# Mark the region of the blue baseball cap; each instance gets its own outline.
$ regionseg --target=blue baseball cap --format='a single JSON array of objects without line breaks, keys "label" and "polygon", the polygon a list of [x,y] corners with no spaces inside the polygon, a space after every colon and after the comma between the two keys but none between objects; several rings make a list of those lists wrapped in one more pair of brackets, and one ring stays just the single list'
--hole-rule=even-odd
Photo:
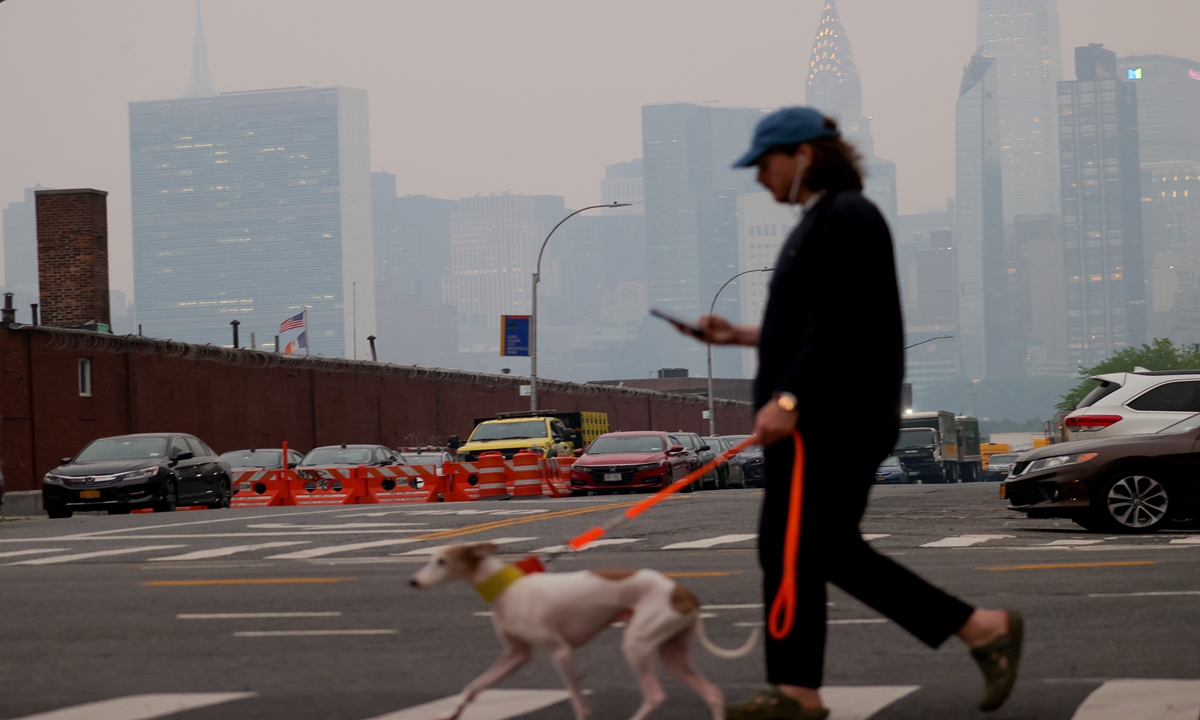
[{"label": "blue baseball cap", "polygon": [[839,137],[840,133],[825,126],[826,117],[810,107],[790,107],[777,110],[765,116],[757,123],[750,149],[731,166],[735,168],[753,167],[763,155],[773,146],[796,144],[829,137]]}]

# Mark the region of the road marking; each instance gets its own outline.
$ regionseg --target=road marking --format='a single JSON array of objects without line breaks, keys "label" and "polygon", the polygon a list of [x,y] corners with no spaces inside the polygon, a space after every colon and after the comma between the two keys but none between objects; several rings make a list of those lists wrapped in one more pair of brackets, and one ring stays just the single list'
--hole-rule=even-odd
[{"label": "road marking", "polygon": [[518,516],[542,514],[553,512],[547,509],[438,509],[436,510],[417,510],[399,511],[404,514],[409,515],[432,516],[446,516],[450,515],[465,516],[500,515],[514,515]]},{"label": "road marking", "polygon": [[16,720],[149,720],[185,711],[224,703],[245,698],[254,697],[257,693],[186,693],[182,694],[154,694],[136,695],[89,703],[24,717]]},{"label": "road marking", "polygon": [[863,534],[862,536],[863,540],[868,541],[885,538],[892,536],[889,534]]},{"label": "road marking", "polygon": [[197,580],[155,581],[144,581],[142,586],[155,587],[214,586],[245,585],[305,584],[313,584],[351,582],[358,578],[261,578],[259,579],[231,579]]},{"label": "road marking", "polygon": [[134,548],[128,548],[80,553],[41,558],[10,563],[10,565],[41,565],[65,563],[94,558],[115,556],[120,555],[185,547],[185,545],[161,545],[159,546],[149,546]]},{"label": "road marking", "polygon": [[756,534],[731,534],[687,542],[674,543],[663,547],[662,550],[705,549],[720,545],[738,543],[758,538]]},{"label": "road marking", "polygon": [[[501,538],[490,539],[482,541],[497,545],[503,545],[536,540],[539,538],[533,537],[507,537]],[[441,545],[413,550],[397,554],[403,556],[426,555],[431,555],[442,549],[451,546],[447,545]]]},{"label": "road marking", "polygon": [[487,522],[435,532],[415,537],[414,540],[437,540],[455,538],[542,520],[570,517],[606,510],[616,510],[631,507],[641,501],[614,503],[552,512],[548,512],[539,515]]},{"label": "road marking", "polygon": [[386,528],[393,529],[403,526],[427,525],[427,523],[350,523],[323,525],[308,525],[296,523],[263,523],[246,525],[247,528],[271,529],[326,530],[352,530]]},{"label": "road marking", "polygon": [[1103,539],[1061,539],[1042,544],[1043,547],[1062,547],[1085,546],[1096,545],[1105,542]]},{"label": "road marking", "polygon": [[17,551],[0,552],[0,558],[14,557],[30,555],[60,552],[64,552],[68,550],[68,548],[56,548],[54,549],[33,549]]},{"label": "road marking", "polygon": [[358,550],[414,543],[419,540],[412,538],[391,538],[393,539],[329,546],[325,546],[276,555],[268,556],[267,559],[306,559],[326,556],[333,554]]},{"label": "road marking", "polygon": [[248,631],[231,633],[236,637],[275,637],[308,636],[353,636],[376,635],[389,635],[398,633],[395,629],[365,629],[357,630],[349,629],[347,630],[301,630],[279,631]]},{"label": "road marking", "polygon": [[[167,522],[136,527],[73,534],[54,539],[90,539],[109,535],[136,532],[144,530],[160,530],[166,528],[170,528],[230,522],[243,522],[248,520],[267,519],[275,519],[286,516],[320,514],[337,512],[343,509],[331,509],[327,510],[311,510],[263,515],[242,516],[235,513],[231,516],[204,520],[181,522]],[[156,518],[160,515],[156,514],[150,517]]]},{"label": "road marking", "polygon": [[1074,713],[1072,720],[1194,720],[1200,712],[1200,681],[1192,680],[1109,680],[1090,694]]},{"label": "road marking", "polygon": [[1191,536],[1184,538],[1178,538],[1170,540],[1170,544],[1175,545],[1200,545],[1200,534],[1195,536]]},{"label": "road marking", "polygon": [[724,610],[747,609],[759,609],[763,608],[763,604],[759,603],[750,603],[750,604],[702,605],[701,610]]},{"label": "road marking", "polygon": [[[569,699],[569,693],[563,690],[541,690],[494,689],[484,691],[465,710],[459,720],[505,720],[522,716],[554,705]],[[427,720],[431,718],[448,716],[457,705],[460,696],[456,695],[376,717],[369,720]]]},{"label": "road marking", "polygon": [[[640,538],[612,538],[608,539],[601,539],[590,542],[583,550],[591,549],[595,547],[620,545],[638,542]],[[531,551],[535,554],[550,553],[564,553],[572,551],[567,545],[554,545]]]},{"label": "road marking", "polygon": [[973,534],[959,536],[949,537],[936,541],[920,545],[920,547],[927,548],[952,548],[967,547],[987,542],[991,540],[1004,539],[1010,539],[1016,537],[1009,535],[977,535]]},{"label": "road marking", "polygon": [[741,571],[710,571],[706,572],[685,572],[665,573],[666,577],[673,578],[694,578],[717,577],[723,577],[741,575]]},{"label": "road marking", "polygon": [[327,612],[270,612],[248,613],[218,613],[196,614],[176,614],[177,619],[194,620],[200,620],[215,619],[219,620],[234,619],[295,618],[324,617],[339,617],[343,614],[339,611],[329,611]]},{"label": "road marking", "polygon": [[1145,591],[1141,592],[1119,593],[1092,593],[1087,596],[1091,598],[1122,597],[1154,597],[1177,596],[1200,596],[1200,591]]},{"label": "road marking", "polygon": [[255,544],[232,546],[191,552],[179,555],[151,558],[149,562],[172,561],[183,561],[200,560],[218,557],[224,557],[243,552],[304,544],[309,541],[279,541]]},{"label": "road marking", "polygon": [[1033,564],[1025,565],[977,567],[976,570],[1002,571],[1019,570],[1088,568],[1142,566],[1157,565],[1156,561],[1128,561],[1122,562],[1076,563]]},{"label": "road marking", "polygon": [[920,686],[829,686],[821,688],[822,701],[832,709],[828,720],[866,720],[888,706],[918,690]]}]

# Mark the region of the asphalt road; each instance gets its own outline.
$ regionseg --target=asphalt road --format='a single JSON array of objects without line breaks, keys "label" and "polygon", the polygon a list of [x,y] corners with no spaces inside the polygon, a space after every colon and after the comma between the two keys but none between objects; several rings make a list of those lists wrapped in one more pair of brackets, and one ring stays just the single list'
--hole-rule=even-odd
[{"label": "asphalt road", "polygon": [[[464,584],[419,591],[406,585],[430,546],[496,538],[515,556],[560,543],[638,497],[612,497],[432,505],[283,508],[0,522],[0,720],[60,711],[39,720],[240,719],[420,720],[437,714],[430,708],[412,708],[454,695],[499,655],[485,604]],[[1200,535],[1094,536],[1066,521],[1029,520],[1006,509],[992,483],[968,485],[878,487],[862,529],[876,547],[977,605],[1019,607],[1027,616],[1026,654],[1015,695],[994,717],[1048,720],[1195,720],[1200,708]],[[728,648],[739,644],[762,615],[753,538],[761,494],[750,489],[694,493],[672,500],[614,534],[624,541],[558,560],[552,569],[644,566],[675,574],[702,597],[710,636]],[[974,708],[982,686],[976,669],[955,639],[933,652],[876,613],[833,588],[826,678],[835,720],[870,717],[879,720],[983,717]],[[613,629],[576,653],[597,719],[629,717],[641,699]],[[557,677],[544,657],[521,670],[476,710],[475,720],[571,718]],[[718,660],[695,647],[695,664],[734,700],[761,688],[761,652],[739,661]],[[703,718],[702,705],[681,683],[664,676],[669,700],[652,718]]]}]

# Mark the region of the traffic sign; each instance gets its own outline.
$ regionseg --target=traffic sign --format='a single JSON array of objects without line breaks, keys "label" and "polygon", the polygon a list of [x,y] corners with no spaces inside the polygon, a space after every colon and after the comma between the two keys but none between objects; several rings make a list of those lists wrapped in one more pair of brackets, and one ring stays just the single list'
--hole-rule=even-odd
[{"label": "traffic sign", "polygon": [[501,356],[529,357],[530,353],[530,315],[501,315]]}]

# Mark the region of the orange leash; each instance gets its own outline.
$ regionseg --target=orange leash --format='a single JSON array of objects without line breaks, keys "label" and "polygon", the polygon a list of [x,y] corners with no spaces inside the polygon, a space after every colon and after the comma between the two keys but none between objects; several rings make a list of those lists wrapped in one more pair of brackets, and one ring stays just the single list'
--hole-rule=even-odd
[{"label": "orange leash", "polygon": [[804,444],[799,431],[793,430],[792,435],[795,456],[793,468],[785,539],[782,578],[768,617],[767,628],[771,637],[777,641],[786,638],[790,633],[794,624],[796,604],[796,574],[800,537],[804,477]]}]

